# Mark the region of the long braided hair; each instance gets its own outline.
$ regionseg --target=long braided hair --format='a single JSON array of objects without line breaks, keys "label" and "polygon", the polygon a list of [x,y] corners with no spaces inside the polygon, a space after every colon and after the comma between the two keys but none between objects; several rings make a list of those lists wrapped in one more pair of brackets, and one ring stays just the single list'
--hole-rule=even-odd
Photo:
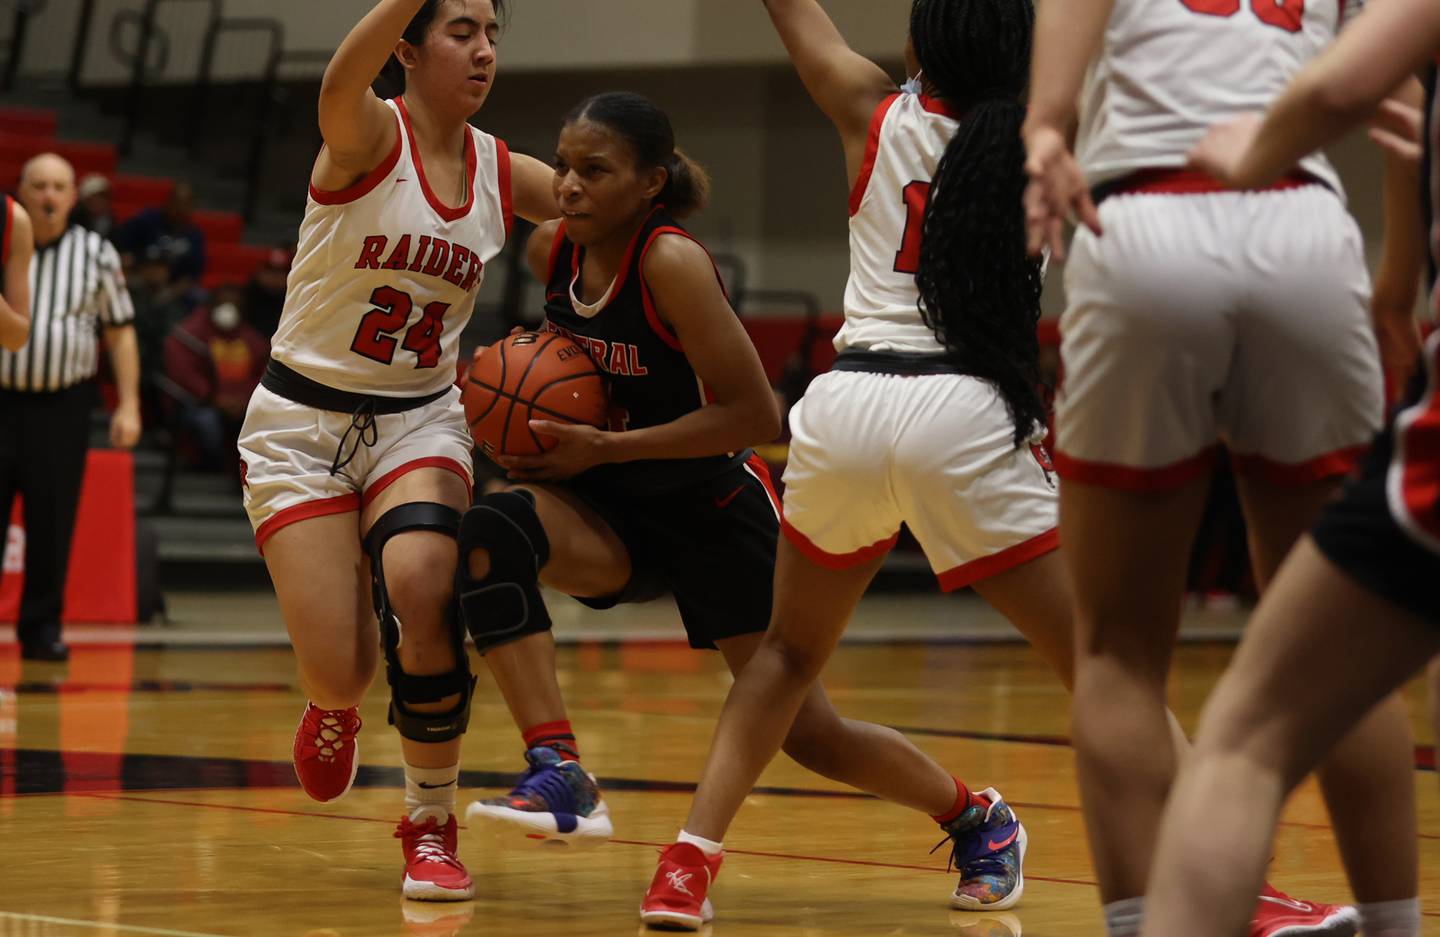
[{"label": "long braided hair", "polygon": [[964,114],[935,172],[925,213],[917,282],[923,319],[951,354],[963,358],[967,371],[994,384],[1015,422],[1014,441],[1018,448],[1046,419],[1039,387],[1037,324],[1040,316],[1041,262],[1027,254],[1022,204],[1024,155],[1020,133],[1033,34],[1034,10],[1031,0],[913,0],[909,32],[922,73],[948,105]]}]

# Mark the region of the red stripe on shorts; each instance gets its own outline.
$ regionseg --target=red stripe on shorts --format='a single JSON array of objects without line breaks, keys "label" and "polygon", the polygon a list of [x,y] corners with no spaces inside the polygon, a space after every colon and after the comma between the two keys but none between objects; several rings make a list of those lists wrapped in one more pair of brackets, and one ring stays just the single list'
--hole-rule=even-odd
[{"label": "red stripe on shorts", "polygon": [[1059,547],[1059,529],[1052,529],[1043,533],[990,555],[976,559],[936,575],[942,591],[948,592],[960,589],[1007,571],[1053,551]]}]

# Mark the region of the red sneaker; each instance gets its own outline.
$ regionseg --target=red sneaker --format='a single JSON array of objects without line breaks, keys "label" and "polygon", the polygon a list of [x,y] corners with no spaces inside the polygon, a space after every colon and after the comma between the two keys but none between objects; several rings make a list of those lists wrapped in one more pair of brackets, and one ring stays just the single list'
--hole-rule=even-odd
[{"label": "red sneaker", "polygon": [[362,724],[356,708],[341,710],[323,710],[308,702],[294,739],[293,758],[296,775],[303,790],[313,799],[320,802],[333,801],[347,793],[353,783],[358,766],[356,735]]},{"label": "red sneaker", "polygon": [[640,916],[644,924],[696,931],[715,918],[713,906],[707,897],[708,890],[719,870],[724,853],[709,858],[700,848],[688,843],[674,843],[661,853],[656,873],[643,899]]},{"label": "red sneaker", "polygon": [[1249,931],[1249,937],[1353,937],[1359,932],[1359,913],[1352,907],[1297,900],[1275,889],[1267,883],[1262,890]]},{"label": "red sneaker", "polygon": [[474,886],[466,869],[457,857],[457,821],[452,813],[442,827],[433,816],[416,825],[407,815],[400,822],[393,836],[401,839],[405,858],[404,897],[413,900],[440,901],[463,901],[474,897]]}]

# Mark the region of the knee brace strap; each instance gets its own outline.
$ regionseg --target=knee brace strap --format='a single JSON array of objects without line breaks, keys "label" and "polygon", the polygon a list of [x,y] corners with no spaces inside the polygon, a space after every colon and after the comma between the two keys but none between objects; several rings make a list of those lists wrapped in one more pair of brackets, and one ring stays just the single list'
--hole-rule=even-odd
[{"label": "knee brace strap", "polygon": [[[550,629],[552,624],[539,590],[539,571],[549,559],[549,541],[537,513],[533,494],[521,488],[487,495],[467,511],[461,519],[459,535],[460,560],[457,571],[456,594],[462,620],[481,654],[495,646]],[[471,552],[478,548],[487,551],[490,561],[489,573],[483,578],[470,577],[468,561]]]},{"label": "knee brace strap", "polygon": [[[475,679],[470,673],[463,634],[453,610],[447,614],[447,625],[456,662],[455,668],[443,674],[417,676],[404,672],[399,655],[402,627],[389,602],[383,563],[384,547],[391,537],[409,530],[429,530],[455,537],[459,526],[459,513],[453,509],[439,503],[413,502],[389,510],[377,520],[365,538],[364,546],[371,559],[372,598],[379,623],[387,677],[392,696],[388,722],[396,726],[403,738],[424,742],[444,742],[462,735],[467,727]],[[418,712],[410,708],[413,704],[430,704],[457,694],[461,699],[448,711],[438,713]]]}]

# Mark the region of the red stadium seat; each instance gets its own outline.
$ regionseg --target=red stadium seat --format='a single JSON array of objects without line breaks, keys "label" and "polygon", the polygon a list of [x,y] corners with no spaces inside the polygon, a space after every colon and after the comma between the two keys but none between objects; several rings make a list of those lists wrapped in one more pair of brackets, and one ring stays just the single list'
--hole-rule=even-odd
[{"label": "red stadium seat", "polygon": [[117,174],[112,181],[112,198],[115,203],[140,203],[145,206],[161,206],[168,200],[175,184],[173,179]]},{"label": "red stadium seat", "polygon": [[207,245],[206,269],[201,284],[208,289],[224,284],[239,284],[248,281],[255,270],[263,265],[273,247],[221,242]]},{"label": "red stadium seat", "polygon": [[195,211],[194,222],[204,233],[208,244],[223,243],[237,243],[243,234],[244,221],[241,215],[231,212],[209,211]]},{"label": "red stadium seat", "polygon": [[66,159],[73,165],[78,177],[94,171],[108,176],[114,173],[117,162],[116,150],[112,145],[59,140],[40,136],[6,133],[0,132],[0,162],[24,162],[43,152],[54,152]]},{"label": "red stadium seat", "polygon": [[18,185],[23,163],[0,157],[0,192],[14,193]]},{"label": "red stadium seat", "polygon": [[147,200],[122,200],[117,198],[112,201],[112,213],[117,223],[123,223],[145,209],[154,206]]},{"label": "red stadium seat", "polygon": [[57,116],[55,111],[16,107],[0,107],[0,133],[23,135],[47,138],[54,138],[57,126]]}]

